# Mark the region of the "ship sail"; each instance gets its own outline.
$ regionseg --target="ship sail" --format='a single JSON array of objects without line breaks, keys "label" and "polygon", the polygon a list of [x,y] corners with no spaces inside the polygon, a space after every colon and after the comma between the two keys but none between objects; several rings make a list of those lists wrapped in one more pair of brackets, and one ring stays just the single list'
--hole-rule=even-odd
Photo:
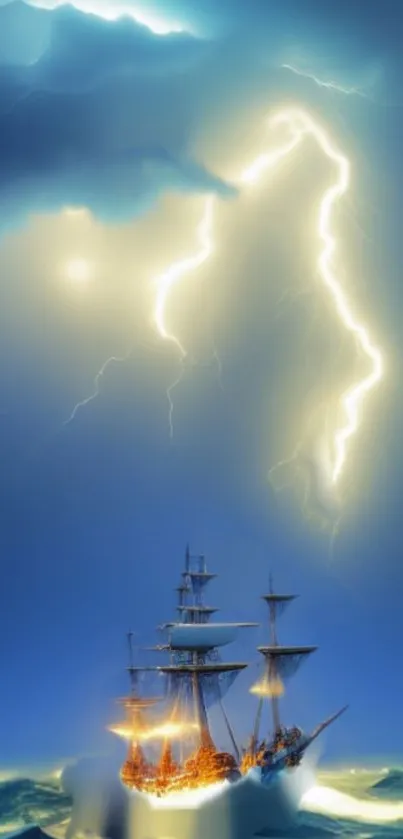
[{"label": "ship sail", "polygon": [[[271,591],[269,594],[263,595],[262,599],[266,601],[270,608],[275,614],[275,619],[281,616],[290,603],[297,599],[298,595],[292,594],[278,594]],[[270,577],[270,584],[272,587],[272,580]]]},{"label": "ship sail", "polygon": [[246,668],[246,663],[217,663],[211,662],[207,664],[183,664],[162,666],[159,670],[167,676],[166,690],[168,698],[172,701],[178,697],[182,708],[192,708],[194,678],[193,673],[197,673],[203,696],[203,699],[206,709],[221,701],[233,684],[240,672]]},{"label": "ship sail", "polygon": [[262,646],[257,648],[260,653],[265,657],[269,670],[271,666],[275,669],[277,676],[283,680],[290,678],[295,674],[303,662],[309,655],[317,650],[317,646],[297,646],[289,647],[277,645],[271,646]]},{"label": "ship sail", "polygon": [[172,651],[179,651],[183,650],[204,652],[208,652],[216,648],[227,645],[235,641],[240,628],[252,626],[256,624],[236,623],[206,623],[202,624],[192,623],[179,623],[171,626],[169,630],[169,646]]}]

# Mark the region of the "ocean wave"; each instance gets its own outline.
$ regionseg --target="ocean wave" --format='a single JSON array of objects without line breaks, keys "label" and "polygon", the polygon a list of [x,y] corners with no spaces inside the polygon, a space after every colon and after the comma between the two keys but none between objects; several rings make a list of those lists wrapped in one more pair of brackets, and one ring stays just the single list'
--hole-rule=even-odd
[{"label": "ocean wave", "polygon": [[393,798],[399,798],[403,799],[403,770],[398,768],[390,768],[383,777],[371,786],[370,793],[373,795],[385,797],[391,796]]},{"label": "ocean wave", "polygon": [[[403,770],[391,768],[381,779],[368,788],[367,797],[357,797],[329,786],[315,785],[304,796],[299,820],[294,829],[281,832],[282,839],[328,839],[351,836],[358,839],[388,839],[392,836],[403,836]],[[46,834],[38,830],[34,835],[30,829],[35,822],[53,834],[53,828],[70,818],[72,800],[61,788],[56,778],[20,778],[2,773],[0,783],[0,834],[3,838],[18,830],[25,839],[47,839]],[[401,800],[396,800],[399,789],[402,793]],[[378,795],[382,795],[382,800],[377,800]],[[386,797],[389,791],[390,800]]]},{"label": "ocean wave", "polygon": [[22,778],[11,778],[0,782],[0,834],[6,834],[19,829],[25,825],[40,824],[45,827],[64,820],[69,817],[71,809],[71,800],[65,793],[61,791],[60,786],[56,780],[45,780]]},{"label": "ocean wave", "polygon": [[380,801],[368,798],[358,798],[330,787],[320,786],[315,786],[303,797],[303,808],[310,812],[339,819],[345,819],[367,824],[376,825],[397,823],[403,821],[403,801],[390,801],[386,800]]}]

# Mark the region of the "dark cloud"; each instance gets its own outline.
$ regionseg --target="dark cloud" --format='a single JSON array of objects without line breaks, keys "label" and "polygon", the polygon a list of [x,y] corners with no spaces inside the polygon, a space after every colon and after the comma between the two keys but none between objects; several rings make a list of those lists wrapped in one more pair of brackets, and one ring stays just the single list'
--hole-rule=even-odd
[{"label": "dark cloud", "polygon": [[52,23],[49,45],[30,72],[33,86],[54,90],[67,91],[89,89],[110,76],[131,74],[159,76],[163,74],[187,71],[204,54],[203,43],[185,33],[162,38],[126,19],[111,23],[95,16],[82,14],[71,7],[63,7],[55,11],[45,13]]},{"label": "dark cloud", "polygon": [[66,163],[55,159],[47,169],[45,159],[40,160],[43,166],[25,166],[25,173],[21,172],[13,178],[9,171],[3,174],[3,186],[0,196],[0,230],[6,230],[23,224],[27,216],[32,213],[58,212],[64,207],[88,207],[100,220],[114,223],[127,221],[148,209],[163,191],[208,192],[216,191],[225,196],[232,195],[235,190],[196,164],[171,158],[164,150],[140,148],[114,155],[94,155],[85,157],[76,153],[72,162]]},{"label": "dark cloud", "polygon": [[[17,22],[21,30],[33,22],[52,19],[51,33],[44,53],[30,66],[16,67],[13,60],[0,70],[0,224],[3,230],[20,224],[28,213],[56,211],[64,205],[87,205],[98,217],[112,221],[127,220],[146,210],[163,191],[217,191],[224,195],[232,191],[189,156],[187,145],[188,136],[189,98],[180,92],[182,72],[191,61],[197,60],[200,45],[187,35],[163,39],[127,20],[111,25],[96,17],[83,15],[70,8],[48,13],[17,3],[0,9],[0,32],[9,29],[11,43],[17,42],[12,36]],[[150,71],[153,78],[138,80]]]},{"label": "dark cloud", "polygon": [[10,3],[6,0],[0,0],[0,66],[8,65],[15,66],[28,66],[39,60],[49,45],[52,26],[52,17],[41,10],[31,8],[22,2]]}]

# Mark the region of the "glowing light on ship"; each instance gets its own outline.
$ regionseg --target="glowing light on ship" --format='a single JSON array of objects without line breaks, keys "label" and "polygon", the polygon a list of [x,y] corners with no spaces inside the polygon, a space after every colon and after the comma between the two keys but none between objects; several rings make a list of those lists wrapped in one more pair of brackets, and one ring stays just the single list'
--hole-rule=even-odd
[{"label": "glowing light on ship", "polygon": [[192,723],[187,722],[165,722],[146,729],[140,728],[136,730],[128,723],[123,723],[108,727],[108,730],[124,739],[144,742],[153,740],[172,739],[179,739],[200,730],[200,726],[196,722]]},{"label": "glowing light on ship", "polygon": [[284,686],[280,678],[270,680],[264,679],[256,683],[251,687],[249,692],[254,695],[261,697],[281,697],[284,693]]}]

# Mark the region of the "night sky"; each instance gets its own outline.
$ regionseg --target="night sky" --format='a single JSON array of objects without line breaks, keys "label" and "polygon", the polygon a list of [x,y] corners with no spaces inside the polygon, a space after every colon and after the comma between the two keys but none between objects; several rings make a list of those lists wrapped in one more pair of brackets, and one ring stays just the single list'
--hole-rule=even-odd
[{"label": "night sky", "polygon": [[[56,1],[0,2],[0,487],[1,512],[0,659],[1,667],[0,764],[31,765],[109,749],[113,738],[104,727],[119,716],[113,700],[125,690],[126,629],[134,629],[140,646],[154,643],[156,625],[171,618],[187,540],[219,575],[207,597],[230,620],[266,620],[260,599],[272,570],[277,588],[302,595],[282,619],[279,638],[285,642],[320,646],[292,683],[283,705],[287,721],[309,728],[348,702],[351,709],[326,735],[326,759],[347,762],[400,758],[403,753],[401,640],[403,635],[403,573],[401,559],[402,450],[400,382],[403,242],[402,238],[403,10],[398,0],[219,0],[181,0],[146,3],[165,33],[153,33],[137,0],[80,0],[52,11]],[[267,474],[278,461],[290,456],[318,407],[367,369],[352,339],[344,333],[316,276],[315,211],[332,174],[328,163],[310,141],[249,200],[238,194],[233,175],[269,145],[266,116],[290,103],[308,109],[352,162],[352,188],[337,214],[338,270],[355,307],[385,355],[385,378],[366,403],[360,428],[349,451],[341,522],[336,540],[311,482],[309,516],[301,503],[300,487],[274,491]],[[173,260],[193,253],[205,194],[219,195],[213,259],[178,285],[167,308],[168,324],[190,352],[183,371],[176,346],[159,338],[152,321],[156,279]],[[227,710],[240,737],[248,735],[255,703],[247,689],[258,673],[255,646],[265,639],[265,629],[251,630],[225,655],[253,662],[227,698]],[[76,405],[94,392],[94,376],[110,355],[124,360],[111,362],[98,382],[100,395],[71,414]],[[341,93],[281,67],[283,63],[356,92]],[[182,371],[182,380],[174,392],[174,435],[170,438],[167,389]],[[118,8],[134,15],[107,21]]]}]

